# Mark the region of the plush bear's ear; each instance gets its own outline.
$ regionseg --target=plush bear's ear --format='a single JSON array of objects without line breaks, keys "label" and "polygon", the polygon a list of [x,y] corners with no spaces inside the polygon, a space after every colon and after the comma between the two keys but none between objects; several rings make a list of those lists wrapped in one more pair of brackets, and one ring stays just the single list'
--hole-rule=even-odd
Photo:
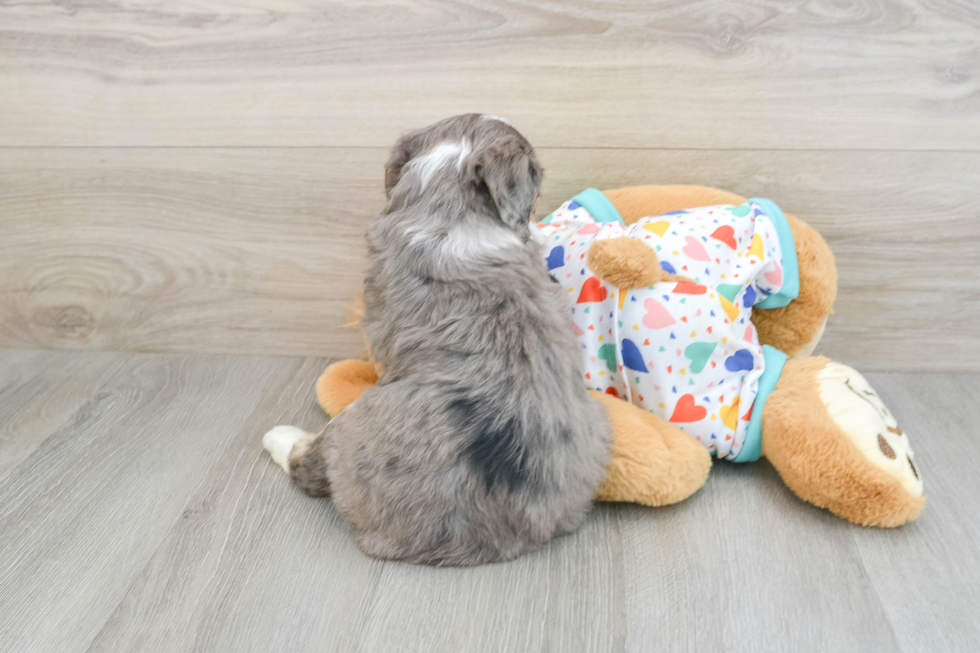
[{"label": "plush bear's ear", "polygon": [[478,195],[486,195],[490,205],[504,225],[529,238],[531,214],[543,173],[542,169],[532,149],[523,138],[509,134],[495,140],[486,147],[473,153],[466,162],[471,182],[475,184]]}]

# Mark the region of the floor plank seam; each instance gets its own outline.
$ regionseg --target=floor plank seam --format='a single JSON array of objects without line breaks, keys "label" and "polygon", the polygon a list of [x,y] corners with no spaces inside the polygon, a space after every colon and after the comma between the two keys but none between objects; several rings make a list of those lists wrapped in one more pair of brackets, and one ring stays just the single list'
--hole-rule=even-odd
[{"label": "floor plank seam", "polygon": [[849,533],[849,539],[858,555],[865,578],[873,590],[879,606],[888,624],[889,629],[892,634],[894,641],[901,651],[906,651],[904,646],[890,614],[882,597],[879,587],[869,569],[861,546],[860,546],[855,532],[852,529]]}]

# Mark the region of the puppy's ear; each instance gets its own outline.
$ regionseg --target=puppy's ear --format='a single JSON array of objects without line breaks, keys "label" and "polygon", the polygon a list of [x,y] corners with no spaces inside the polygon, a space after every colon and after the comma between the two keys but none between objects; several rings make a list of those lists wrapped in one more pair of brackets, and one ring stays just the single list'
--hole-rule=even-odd
[{"label": "puppy's ear", "polygon": [[470,162],[471,180],[477,185],[477,193],[486,192],[502,223],[524,236],[530,236],[530,216],[542,176],[542,169],[532,150],[523,139],[508,136],[473,154]]},{"label": "puppy's ear", "polygon": [[401,136],[393,148],[388,160],[385,165],[385,190],[386,196],[390,199],[391,191],[400,179],[403,167],[410,160],[413,147],[417,134],[413,132]]}]

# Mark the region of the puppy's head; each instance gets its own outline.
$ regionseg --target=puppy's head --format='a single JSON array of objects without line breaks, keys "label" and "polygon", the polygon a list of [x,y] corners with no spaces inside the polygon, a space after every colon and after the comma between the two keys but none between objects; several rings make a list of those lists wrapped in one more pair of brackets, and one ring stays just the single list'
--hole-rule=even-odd
[{"label": "puppy's head", "polygon": [[386,165],[385,187],[390,207],[408,204],[422,197],[458,193],[468,209],[486,215],[525,237],[529,234],[529,221],[542,176],[542,169],[529,142],[507,122],[499,118],[478,114],[466,114],[447,119],[423,129],[407,133],[397,143]]}]

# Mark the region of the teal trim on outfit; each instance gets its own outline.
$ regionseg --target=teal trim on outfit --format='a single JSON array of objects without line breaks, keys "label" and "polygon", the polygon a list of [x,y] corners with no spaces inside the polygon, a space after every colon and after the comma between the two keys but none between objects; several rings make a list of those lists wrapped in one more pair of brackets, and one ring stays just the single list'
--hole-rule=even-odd
[{"label": "teal trim on outfit", "polygon": [[761,457],[762,417],[766,400],[775,387],[778,381],[788,356],[779,350],[768,345],[762,345],[765,368],[759,381],[757,394],[752,409],[752,413],[742,447],[737,455],[732,461],[738,463],[756,461]]},{"label": "teal trim on outfit", "polygon": [[781,248],[783,275],[783,281],[779,292],[770,295],[762,301],[755,304],[756,308],[768,309],[783,307],[799,296],[799,272],[797,254],[791,229],[781,209],[773,201],[762,198],[750,198],[746,204],[756,204],[775,225]]},{"label": "teal trim on outfit", "polygon": [[592,216],[596,223],[601,223],[618,222],[625,225],[625,222],[609,199],[600,191],[594,188],[588,188],[574,197],[570,200],[583,206]]}]

